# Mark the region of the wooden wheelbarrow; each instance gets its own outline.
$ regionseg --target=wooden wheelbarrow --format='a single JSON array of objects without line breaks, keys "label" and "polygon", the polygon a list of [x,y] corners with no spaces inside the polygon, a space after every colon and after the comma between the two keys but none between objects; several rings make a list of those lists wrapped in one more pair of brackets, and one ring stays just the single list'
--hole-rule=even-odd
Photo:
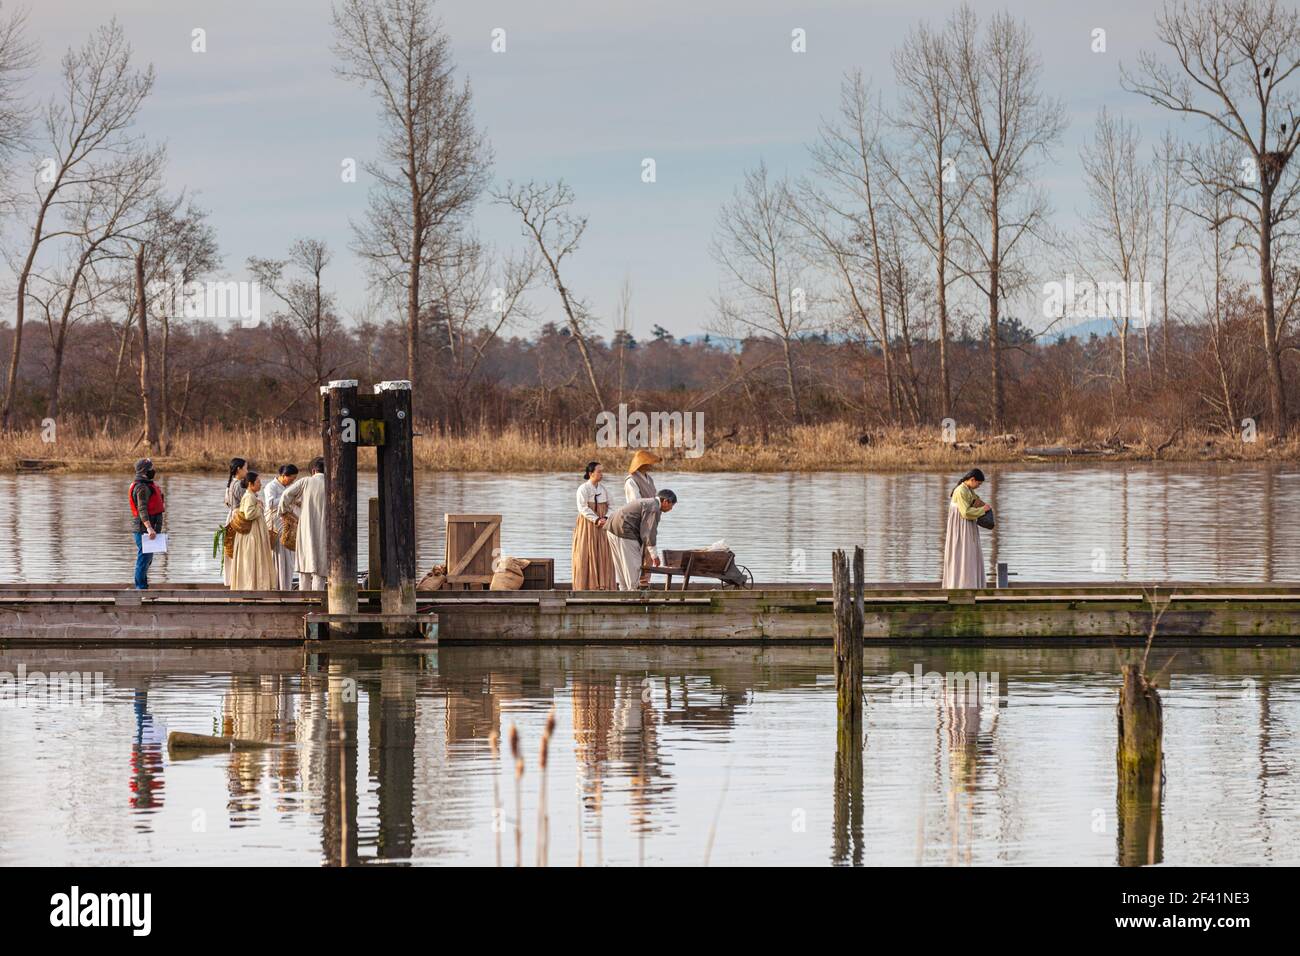
[{"label": "wooden wheelbarrow", "polygon": [[661,554],[661,564],[657,566],[643,566],[642,571],[649,574],[661,574],[665,576],[664,590],[670,590],[673,576],[683,577],[682,590],[687,588],[692,577],[709,577],[720,581],[725,586],[744,588],[752,587],[753,577],[748,568],[736,564],[734,554],[729,550],[665,550]]}]

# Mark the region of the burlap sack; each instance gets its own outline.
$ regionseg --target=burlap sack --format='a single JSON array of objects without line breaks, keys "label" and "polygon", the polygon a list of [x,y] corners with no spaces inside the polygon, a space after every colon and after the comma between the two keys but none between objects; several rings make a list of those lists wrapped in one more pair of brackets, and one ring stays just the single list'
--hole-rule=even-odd
[{"label": "burlap sack", "polygon": [[416,591],[433,591],[440,590],[446,585],[446,569],[445,565],[439,565],[432,568],[417,584]]},{"label": "burlap sack", "polygon": [[529,563],[527,560],[510,557],[501,557],[494,564],[494,573],[490,585],[490,590],[519,590],[522,586],[524,578],[523,571]]},{"label": "burlap sack", "polygon": [[287,550],[294,551],[296,543],[296,536],[298,525],[298,520],[292,513],[286,512],[283,516],[283,529],[280,535],[280,540],[281,546]]}]

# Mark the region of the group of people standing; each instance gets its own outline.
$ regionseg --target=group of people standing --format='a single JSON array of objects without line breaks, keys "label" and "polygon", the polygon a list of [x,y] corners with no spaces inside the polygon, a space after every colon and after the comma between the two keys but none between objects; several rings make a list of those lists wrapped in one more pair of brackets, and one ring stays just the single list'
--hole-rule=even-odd
[{"label": "group of people standing", "polygon": [[324,460],[319,457],[312,463],[309,476],[300,480],[296,464],[281,465],[274,480],[264,483],[260,474],[251,470],[245,458],[232,458],[223,500],[227,510],[224,545],[223,582],[233,590],[293,590],[295,569],[300,590],[326,590],[328,569],[326,553]]},{"label": "group of people standing", "polygon": [[670,489],[657,490],[651,472],[662,459],[643,448],[633,455],[623,487],[624,504],[613,511],[601,462],[592,461],[587,464],[583,481],[576,493],[577,515],[572,548],[573,590],[635,590],[649,585],[649,568],[661,564],[657,546],[657,527],[661,515],[670,512],[677,503],[677,496]]},{"label": "group of people standing", "polygon": [[[313,460],[308,477],[300,480],[297,465],[284,464],[268,484],[241,458],[232,458],[225,493],[223,582],[233,590],[293,590],[295,570],[300,591],[327,590],[324,459]],[[671,512],[679,499],[670,489],[657,490],[651,471],[663,459],[643,448],[633,455],[623,487],[623,504],[614,510],[601,462],[589,461],[576,494],[577,517],[572,541],[572,586],[574,590],[635,590],[649,586],[649,568],[661,565],[656,534],[661,515]],[[978,527],[993,528],[993,509],[975,494],[986,476],[977,468],[963,475],[950,495],[943,561],[942,588],[984,588],[986,575]],[[166,504],[151,459],[137,459],[129,499],[136,553],[134,587],[146,590],[153,554],[144,550],[143,541],[162,533]]]}]

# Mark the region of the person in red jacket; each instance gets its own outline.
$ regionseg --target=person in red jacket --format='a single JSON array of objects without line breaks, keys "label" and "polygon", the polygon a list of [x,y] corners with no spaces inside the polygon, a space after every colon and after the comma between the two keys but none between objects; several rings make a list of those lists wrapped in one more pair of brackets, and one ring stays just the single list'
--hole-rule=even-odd
[{"label": "person in red jacket", "polygon": [[156,473],[150,458],[142,458],[135,463],[135,478],[129,488],[129,503],[132,517],[133,535],[137,550],[134,579],[135,589],[148,589],[148,572],[154,554],[143,552],[142,541],[146,534],[151,541],[161,532],[165,508],[163,494],[154,481]]}]

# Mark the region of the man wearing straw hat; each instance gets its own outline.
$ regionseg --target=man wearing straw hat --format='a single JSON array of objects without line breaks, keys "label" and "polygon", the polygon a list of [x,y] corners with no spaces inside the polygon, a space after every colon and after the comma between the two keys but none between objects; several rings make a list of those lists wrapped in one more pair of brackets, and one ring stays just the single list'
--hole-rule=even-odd
[{"label": "man wearing straw hat", "polygon": [[[639,500],[647,500],[655,498],[657,494],[655,483],[650,473],[653,466],[658,464],[662,461],[661,457],[645,449],[640,449],[634,454],[628,469],[628,475],[624,486],[625,504],[631,504]],[[642,588],[649,585],[649,572],[642,572],[638,583]],[[650,556],[648,551],[643,551],[641,558],[641,566],[645,567]]]}]

